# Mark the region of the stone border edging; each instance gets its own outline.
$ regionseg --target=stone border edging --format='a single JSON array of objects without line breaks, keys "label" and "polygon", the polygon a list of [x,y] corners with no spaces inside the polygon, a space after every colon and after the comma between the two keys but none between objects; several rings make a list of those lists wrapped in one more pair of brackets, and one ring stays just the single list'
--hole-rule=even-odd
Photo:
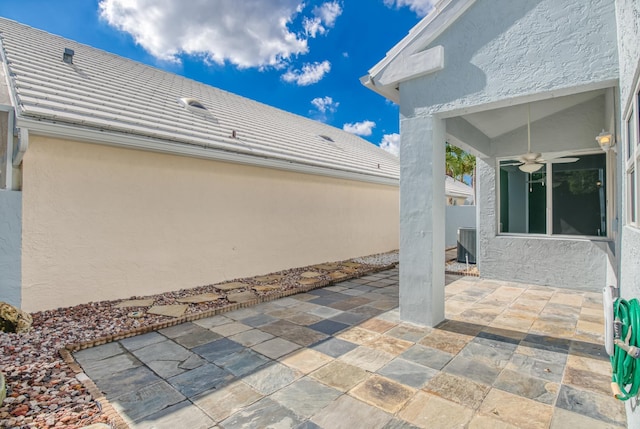
[{"label": "stone border edging", "polygon": [[77,377],[81,374],[85,374],[83,370],[73,357],[72,353],[77,351],[112,342],[177,325],[214,316],[220,314],[295,295],[364,276],[397,267],[399,263],[394,263],[383,266],[372,266],[371,270],[361,273],[353,273],[339,280],[319,280],[315,284],[303,285],[299,287],[262,296],[259,296],[255,299],[241,303],[232,303],[219,308],[191,314],[170,320],[145,326],[121,333],[102,337],[92,340],[68,344],[57,350],[60,356],[99,405],[103,415],[106,415],[113,429],[129,429],[129,426],[89,377],[85,375]]},{"label": "stone border edging", "polygon": [[473,277],[480,277],[480,274],[478,273],[468,273],[457,271],[445,270],[445,274],[455,275]]}]

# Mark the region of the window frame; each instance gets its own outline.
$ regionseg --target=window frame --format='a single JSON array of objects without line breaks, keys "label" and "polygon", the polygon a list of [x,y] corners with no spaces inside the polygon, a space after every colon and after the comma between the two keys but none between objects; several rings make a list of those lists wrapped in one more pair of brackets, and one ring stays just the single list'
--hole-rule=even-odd
[{"label": "window frame", "polygon": [[624,192],[625,206],[625,226],[640,228],[640,203],[638,200],[640,196],[640,130],[640,78],[634,85],[631,97],[631,101],[626,108],[623,117],[623,138],[622,145],[624,152],[623,156],[625,168]]},{"label": "window frame", "polygon": [[[497,235],[507,237],[540,238],[576,240],[607,241],[611,241],[613,237],[612,197],[615,193],[615,181],[612,177],[612,161],[610,152],[604,152],[600,149],[591,148],[593,149],[584,149],[569,151],[563,151],[566,157],[590,155],[605,155],[606,193],[606,208],[605,206],[607,234],[603,236],[589,235],[581,235],[553,234],[553,194],[548,190],[552,188],[553,162],[548,162],[544,163],[546,172],[545,176],[546,198],[546,233],[538,233],[504,232],[500,230],[501,218],[500,219],[501,207],[501,188],[499,180],[496,181],[496,189],[497,193],[496,204],[497,208],[496,213],[496,227]],[[496,157],[496,162],[495,177],[499,179],[500,175],[500,165],[501,161],[513,161],[513,157]]]}]

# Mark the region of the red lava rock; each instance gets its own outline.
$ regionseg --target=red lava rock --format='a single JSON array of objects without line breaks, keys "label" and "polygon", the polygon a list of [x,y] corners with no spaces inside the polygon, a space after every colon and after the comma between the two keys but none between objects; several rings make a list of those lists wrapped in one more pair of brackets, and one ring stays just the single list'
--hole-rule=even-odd
[{"label": "red lava rock", "polygon": [[13,409],[11,413],[14,416],[22,416],[26,415],[29,410],[29,406],[25,404],[22,404]]}]

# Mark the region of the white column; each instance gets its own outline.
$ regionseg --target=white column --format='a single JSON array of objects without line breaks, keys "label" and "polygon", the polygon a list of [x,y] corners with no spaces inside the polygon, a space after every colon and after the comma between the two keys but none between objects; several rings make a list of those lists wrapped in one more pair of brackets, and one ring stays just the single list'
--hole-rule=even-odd
[{"label": "white column", "polygon": [[427,326],[434,326],[444,320],[445,197],[444,190],[445,164],[445,121],[431,116],[423,117],[403,118],[400,123],[401,135],[400,236],[400,320]]}]

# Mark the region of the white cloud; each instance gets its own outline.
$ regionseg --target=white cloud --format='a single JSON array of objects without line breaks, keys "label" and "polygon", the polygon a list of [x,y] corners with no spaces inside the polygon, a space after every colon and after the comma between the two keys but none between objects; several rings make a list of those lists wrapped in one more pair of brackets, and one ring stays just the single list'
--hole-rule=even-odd
[{"label": "white cloud", "polygon": [[319,7],[314,7],[313,12],[315,16],[320,18],[325,25],[330,28],[334,26],[336,20],[342,13],[342,7],[338,1],[334,1],[332,2],[327,2],[323,4]]},{"label": "white cloud", "polygon": [[384,135],[382,140],[379,146],[386,151],[396,156],[399,156],[400,144],[400,135],[396,133],[392,134],[388,134]]},{"label": "white cloud", "polygon": [[340,102],[334,102],[331,96],[327,96],[323,97],[314,98],[311,103],[319,112],[324,113],[330,112],[331,113],[335,113]]},{"label": "white cloud", "polygon": [[347,123],[343,125],[343,130],[348,132],[354,134],[362,136],[368,136],[372,134],[372,130],[376,125],[374,121],[365,120],[365,121],[353,123]]},{"label": "white cloud", "polygon": [[384,4],[388,7],[394,7],[394,6],[398,8],[407,6],[414,12],[419,16],[426,16],[428,12],[432,9],[437,0],[384,0]]},{"label": "white cloud", "polygon": [[303,21],[303,26],[307,35],[313,38],[319,34],[322,35],[329,31],[327,30],[333,27],[338,16],[342,15],[342,6],[336,1],[331,2],[327,2],[318,7],[319,6],[314,7],[312,12],[314,16],[311,18],[306,16]]},{"label": "white cloud", "polygon": [[[342,9],[338,2],[328,2],[307,12],[308,16],[303,16],[306,6],[299,0],[217,0],[213,2],[201,0],[99,0],[100,17],[110,25],[131,35],[139,45],[156,58],[167,61],[180,62],[180,54],[202,56],[204,61],[220,64],[231,63],[241,68],[254,67],[282,67],[290,58],[309,52],[308,39],[322,30],[322,35],[333,26]],[[319,25],[312,36],[311,31],[299,33],[292,29],[293,21],[318,19]]]},{"label": "white cloud", "polygon": [[307,86],[316,83],[322,79],[325,74],[329,72],[331,68],[331,63],[326,60],[321,63],[317,62],[310,64],[304,64],[301,70],[290,70],[282,75],[282,79],[287,82],[293,82],[300,86]]}]

